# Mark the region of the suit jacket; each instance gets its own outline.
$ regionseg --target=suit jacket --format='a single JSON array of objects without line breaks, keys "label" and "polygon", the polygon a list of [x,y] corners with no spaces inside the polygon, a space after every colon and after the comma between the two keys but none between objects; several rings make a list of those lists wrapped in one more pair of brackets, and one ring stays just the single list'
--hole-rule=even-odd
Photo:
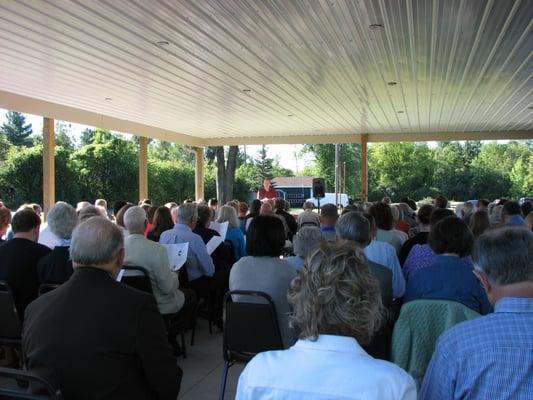
[{"label": "suit jacket", "polygon": [[384,307],[388,308],[391,306],[393,297],[392,294],[392,271],[388,268],[380,264],[368,260],[370,271],[374,278],[378,280],[380,288],[382,302]]},{"label": "suit jacket", "polygon": [[19,317],[23,320],[25,310],[28,304],[38,297],[38,293],[39,283],[37,271],[37,262],[51,251],[48,247],[23,238],[14,238],[0,246],[0,280],[6,281],[12,289],[15,303]]},{"label": "suit jacket", "polygon": [[125,254],[124,265],[128,265],[137,266],[145,268],[148,272],[153,292],[159,309],[162,314],[169,314],[176,313],[182,308],[185,299],[183,294],[179,289],[179,282],[178,275],[171,270],[167,253],[163,246],[150,240],[139,234],[130,234],[124,239]]},{"label": "suit jacket", "polygon": [[152,296],[117,282],[104,271],[93,267],[84,267],[76,270],[70,279],[58,288],[40,297],[28,307],[24,323],[22,344],[28,370],[45,378],[61,390],[65,399],[87,400],[100,399],[176,399],[182,375],[170,348],[164,323]]}]

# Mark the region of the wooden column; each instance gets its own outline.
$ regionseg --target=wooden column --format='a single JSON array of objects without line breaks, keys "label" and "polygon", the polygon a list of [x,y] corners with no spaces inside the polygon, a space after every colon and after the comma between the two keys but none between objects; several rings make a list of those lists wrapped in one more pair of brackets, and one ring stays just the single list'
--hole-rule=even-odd
[{"label": "wooden column", "polygon": [[368,134],[362,134],[361,137],[361,177],[362,199],[364,201],[368,201],[368,185],[367,162],[367,150]]},{"label": "wooden column", "polygon": [[139,139],[139,200],[141,200],[148,197],[148,173],[147,156],[148,138],[140,136]]},{"label": "wooden column", "polygon": [[205,197],[204,190],[204,150],[201,146],[194,149],[196,154],[195,159],[196,163],[195,174],[195,196],[196,200],[203,199],[205,200],[204,195]]},{"label": "wooden column", "polygon": [[55,159],[54,154],[55,142],[54,123],[54,119],[48,118],[44,118],[43,121],[43,205],[45,216],[49,210],[55,203]]}]

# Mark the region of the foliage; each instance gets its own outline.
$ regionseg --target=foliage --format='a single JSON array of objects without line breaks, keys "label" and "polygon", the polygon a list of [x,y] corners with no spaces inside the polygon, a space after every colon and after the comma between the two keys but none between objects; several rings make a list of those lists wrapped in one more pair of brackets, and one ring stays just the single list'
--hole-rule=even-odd
[{"label": "foliage", "polygon": [[258,151],[258,155],[255,161],[255,169],[257,172],[258,178],[261,180],[268,178],[270,179],[273,178],[273,162],[275,161],[267,156],[267,146],[263,145]]},{"label": "foliage", "polygon": [[8,111],[6,114],[7,121],[0,127],[0,135],[4,135],[10,143],[16,146],[31,146],[33,143],[30,137],[32,133],[32,124],[25,124],[25,118],[23,114],[18,112],[12,111]]},{"label": "foliage", "polygon": [[[326,192],[332,192],[335,187],[335,144],[312,144],[310,145],[305,145],[302,151],[305,153],[312,153],[315,158],[314,166],[307,166],[301,171],[300,176],[306,176],[321,177],[325,179],[326,187]],[[341,163],[345,163],[346,176],[341,181],[341,189],[345,180],[346,188],[342,190],[352,198],[359,196],[361,191],[360,175],[361,155],[359,144],[342,144],[340,147],[340,155]]]},{"label": "foliage", "polygon": [[134,200],[138,198],[138,158],[137,151],[133,142],[114,135],[104,130],[96,130],[94,138],[92,143],[83,147],[72,155],[72,162],[79,177],[81,198],[86,199],[104,198],[111,202],[120,199]]},{"label": "foliage", "polygon": [[195,184],[194,172],[193,168],[189,165],[184,164],[180,162],[175,162],[168,160],[159,160],[151,158],[148,164],[148,174],[149,196],[153,203],[160,205],[170,201],[174,201],[179,203],[188,198],[194,198]]},{"label": "foliage", "polygon": [[433,169],[432,154],[426,143],[384,143],[369,146],[368,168],[369,172],[369,199],[374,200],[380,199],[385,195],[395,199],[399,199],[406,196],[419,199],[432,192],[427,177],[432,175]]}]

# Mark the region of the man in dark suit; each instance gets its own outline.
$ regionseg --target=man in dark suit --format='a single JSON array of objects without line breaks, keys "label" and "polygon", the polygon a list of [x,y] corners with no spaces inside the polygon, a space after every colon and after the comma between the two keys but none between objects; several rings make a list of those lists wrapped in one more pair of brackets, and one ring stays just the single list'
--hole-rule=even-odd
[{"label": "man in dark suit", "polygon": [[167,342],[165,326],[153,297],[117,282],[116,278],[124,259],[123,233],[113,223],[101,217],[93,217],[80,224],[73,232],[70,251],[75,272],[69,280],[57,289],[40,297],[27,308],[23,332],[23,350],[28,370],[47,379],[61,391],[66,399],[177,399],[182,374]]},{"label": "man in dark suit", "polygon": [[40,259],[50,253],[51,250],[47,247],[37,243],[39,237],[40,219],[34,211],[30,209],[23,209],[14,215],[11,223],[14,235],[13,239],[4,243],[0,247],[0,280],[6,281],[12,290],[17,311],[20,318],[23,319],[25,310],[28,304],[38,297],[38,293],[39,283],[37,271],[37,265]]}]

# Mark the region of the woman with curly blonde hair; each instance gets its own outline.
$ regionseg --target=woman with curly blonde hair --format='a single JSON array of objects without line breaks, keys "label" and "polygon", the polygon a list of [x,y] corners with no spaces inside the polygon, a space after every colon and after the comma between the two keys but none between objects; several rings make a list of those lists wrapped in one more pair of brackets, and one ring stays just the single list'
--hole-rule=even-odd
[{"label": "woman with curly blonde hair", "polygon": [[340,241],[336,243],[323,243],[312,251],[299,275],[293,279],[289,290],[288,299],[293,308],[291,323],[300,333],[299,339],[293,347],[283,350],[260,353],[249,362],[239,379],[236,399],[249,399],[280,398],[287,399],[329,399],[333,398],[354,399],[416,399],[416,389],[413,379],[403,370],[391,363],[372,358],[360,346],[369,342],[382,322],[382,307],[378,282],[371,275],[362,249],[347,241]]}]

